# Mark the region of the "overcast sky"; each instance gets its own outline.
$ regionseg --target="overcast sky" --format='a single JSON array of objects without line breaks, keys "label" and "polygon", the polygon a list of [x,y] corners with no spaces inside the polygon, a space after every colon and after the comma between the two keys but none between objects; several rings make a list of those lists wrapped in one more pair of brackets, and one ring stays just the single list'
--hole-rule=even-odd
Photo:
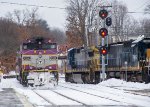
[{"label": "overcast sky", "polygon": [[[0,0],[0,13],[0,17],[4,17],[8,12],[12,12],[15,9],[23,10],[24,9],[30,9],[34,7],[32,7],[20,5],[5,4],[1,3],[2,2],[18,3],[25,4],[36,5],[40,5],[54,7],[58,7],[65,8],[66,6],[66,0]],[[65,27],[66,11],[64,9],[48,8],[39,8],[39,16],[47,21],[50,27],[56,27],[60,28],[65,29]],[[144,9],[147,4],[150,4],[150,0],[120,0],[118,1],[123,1],[127,6],[129,11],[135,12],[143,12]],[[132,14],[136,19],[140,19],[144,16],[143,15],[142,13],[137,13],[136,14]],[[113,1],[111,0],[106,0],[109,1]]]}]

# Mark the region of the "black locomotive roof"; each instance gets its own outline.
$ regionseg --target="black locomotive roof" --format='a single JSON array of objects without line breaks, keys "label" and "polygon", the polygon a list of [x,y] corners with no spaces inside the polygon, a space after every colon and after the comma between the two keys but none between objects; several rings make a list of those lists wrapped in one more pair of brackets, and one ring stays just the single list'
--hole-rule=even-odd
[{"label": "black locomotive roof", "polygon": [[125,41],[119,42],[108,44],[108,46],[112,46],[115,45],[113,46],[122,45],[127,45],[132,43],[134,41],[132,40],[128,40],[130,41]]},{"label": "black locomotive roof", "polygon": [[108,44],[108,47],[113,46],[123,45],[126,46],[132,46],[132,47],[139,43],[140,42],[146,43],[150,43],[150,37],[146,37],[142,36],[144,37],[141,36],[141,38],[137,38],[136,40],[131,40],[119,42],[113,43]]}]

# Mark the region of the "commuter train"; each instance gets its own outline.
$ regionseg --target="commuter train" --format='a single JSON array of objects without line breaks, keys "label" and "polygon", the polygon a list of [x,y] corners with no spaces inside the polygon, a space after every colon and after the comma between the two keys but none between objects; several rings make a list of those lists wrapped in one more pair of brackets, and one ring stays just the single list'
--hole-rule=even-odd
[{"label": "commuter train", "polygon": [[[149,83],[150,81],[150,38],[145,38],[144,36],[140,36],[135,40],[126,41],[122,42],[112,43],[108,45],[107,50],[108,55],[105,56],[106,62],[105,60],[106,66],[105,78],[116,78],[123,79],[129,81],[135,81]],[[101,59],[102,59],[99,51],[100,47],[99,45],[99,47],[89,48],[86,49],[82,47],[80,48],[73,48],[68,50],[67,60],[65,66],[66,64],[65,73],[65,79],[67,82],[86,83],[98,83],[100,82],[102,78],[101,73],[102,75],[101,64]]]},{"label": "commuter train", "polygon": [[25,86],[29,86],[29,85],[33,86],[42,85],[49,83],[54,83],[55,86],[58,82],[58,62],[57,47],[57,43],[50,41],[52,40],[47,38],[41,37],[36,37],[34,38],[28,39],[25,41],[20,45],[20,49],[17,56],[16,65],[16,71],[18,72],[18,76],[17,78],[20,82],[22,84]]}]

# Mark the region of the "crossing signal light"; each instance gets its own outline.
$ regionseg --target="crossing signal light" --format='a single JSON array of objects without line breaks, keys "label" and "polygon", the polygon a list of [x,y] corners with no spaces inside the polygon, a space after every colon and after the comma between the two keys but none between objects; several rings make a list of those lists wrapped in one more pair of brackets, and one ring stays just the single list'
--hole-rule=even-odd
[{"label": "crossing signal light", "polygon": [[108,35],[108,30],[105,28],[101,28],[99,31],[99,33],[102,37],[103,38]]},{"label": "crossing signal light", "polygon": [[107,17],[106,20],[106,24],[107,26],[111,26],[112,22],[112,21],[111,17]]},{"label": "crossing signal light", "polygon": [[100,54],[105,55],[103,56],[107,55],[107,48],[104,46],[100,48]]},{"label": "crossing signal light", "polygon": [[108,15],[108,14],[107,10],[104,9],[99,11],[99,16],[103,19],[105,19]]}]

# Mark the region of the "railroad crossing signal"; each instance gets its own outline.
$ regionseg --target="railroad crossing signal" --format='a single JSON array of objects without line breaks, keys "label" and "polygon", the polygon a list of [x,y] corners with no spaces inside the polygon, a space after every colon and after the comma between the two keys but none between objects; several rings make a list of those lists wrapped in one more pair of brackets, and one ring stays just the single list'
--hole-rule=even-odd
[{"label": "railroad crossing signal", "polygon": [[108,15],[108,14],[107,10],[104,9],[99,11],[99,16],[103,19],[105,19]]}]

